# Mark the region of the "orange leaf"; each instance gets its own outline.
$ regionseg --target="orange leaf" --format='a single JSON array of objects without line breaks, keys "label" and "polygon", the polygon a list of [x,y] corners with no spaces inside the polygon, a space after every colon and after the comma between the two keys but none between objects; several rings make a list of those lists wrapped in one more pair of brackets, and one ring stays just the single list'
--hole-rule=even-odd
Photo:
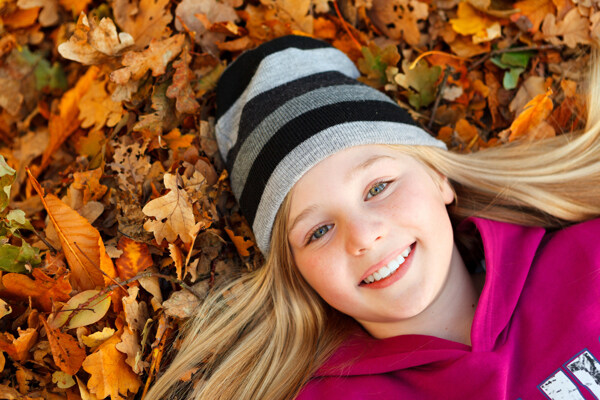
[{"label": "orange leaf", "polygon": [[247,240],[242,236],[236,236],[232,230],[225,228],[228,235],[233,242],[239,254],[244,257],[248,257],[250,254],[248,250],[253,244],[252,240]]},{"label": "orange leaf", "polygon": [[528,30],[532,33],[538,32],[541,23],[547,14],[555,14],[555,9],[551,0],[522,0],[524,1],[519,1],[513,4],[513,8],[517,9],[521,12],[511,15],[510,19],[514,22],[518,21],[522,17],[526,17],[532,25]]},{"label": "orange leaf", "polygon": [[77,373],[86,357],[85,349],[80,348],[76,339],[70,335],[63,333],[58,330],[53,329],[49,326],[44,317],[40,316],[40,320],[45,328],[55,364],[64,372],[70,375],[73,375]]},{"label": "orange leaf", "polygon": [[0,350],[5,351],[14,360],[18,362],[24,362],[30,358],[30,350],[37,341],[38,335],[37,329],[29,328],[25,330],[18,328],[19,338],[15,339],[11,333],[0,333]]},{"label": "orange leaf", "polygon": [[41,7],[35,7],[27,9],[18,9],[10,15],[3,17],[3,22],[5,26],[13,29],[24,28],[33,25],[37,21],[40,11]]},{"label": "orange leaf", "polygon": [[102,399],[108,396],[113,400],[123,400],[127,395],[128,391],[134,393],[139,389],[141,383],[136,373],[134,373],[126,362],[126,355],[120,352],[115,346],[121,342],[121,335],[116,334],[99,346],[95,352],[87,357],[83,363],[83,369],[91,375],[87,385],[91,393],[95,394],[98,398]]},{"label": "orange leaf", "polygon": [[548,90],[545,94],[538,95],[528,102],[522,112],[519,114],[510,127],[511,133],[508,139],[509,141],[513,141],[526,135],[534,130],[534,128],[547,118],[553,110],[553,104],[551,98],[552,90]]},{"label": "orange leaf", "polygon": [[79,290],[93,289],[99,286],[104,286],[105,282],[102,271],[110,277],[115,277],[116,273],[112,261],[107,254],[102,240],[98,231],[84,218],[54,195],[50,194],[43,196],[42,188],[28,170],[31,183],[38,193],[59,237],[62,247],[71,270],[72,285]]},{"label": "orange leaf", "polygon": [[44,311],[48,312],[52,310],[52,301],[67,301],[70,297],[70,293],[72,290],[71,285],[68,280],[68,274],[56,279],[51,278],[39,269],[34,269],[32,274],[36,280],[33,280],[26,275],[15,273],[8,273],[2,277],[2,283],[5,292],[24,300],[31,297],[36,305]]},{"label": "orange leaf", "polygon": [[66,92],[63,96],[58,107],[60,112],[57,114],[51,114],[48,126],[50,137],[48,146],[42,156],[42,162],[38,171],[43,170],[49,163],[52,155],[62,144],[79,126],[78,113],[79,115],[79,102],[83,96],[88,90],[96,77],[100,71],[96,66],[92,66],[87,71],[79,80],[73,89]]},{"label": "orange leaf", "polygon": [[124,236],[120,238],[117,247],[118,249],[124,251],[121,255],[115,262],[118,275],[122,280],[125,280],[133,277],[140,272],[153,265],[153,261],[150,255],[147,244],[137,242]]},{"label": "orange leaf", "polygon": [[99,181],[102,176],[102,169],[100,168],[95,169],[83,172],[77,172],[73,173],[74,180],[72,186],[75,189],[83,191],[83,204],[85,204],[91,200],[99,200],[106,192],[108,188]]}]

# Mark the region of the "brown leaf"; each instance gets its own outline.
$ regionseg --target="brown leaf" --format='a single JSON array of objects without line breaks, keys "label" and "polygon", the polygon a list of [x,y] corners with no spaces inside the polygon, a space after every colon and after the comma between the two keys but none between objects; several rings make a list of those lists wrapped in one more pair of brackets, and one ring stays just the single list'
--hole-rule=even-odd
[{"label": "brown leaf", "polygon": [[39,15],[38,20],[41,25],[45,27],[54,25],[59,22],[58,7],[58,2],[55,0],[18,0],[17,5],[22,9],[27,9],[41,7],[42,9]]},{"label": "brown leaf", "polygon": [[136,49],[143,49],[153,40],[160,40],[168,33],[167,26],[172,19],[172,16],[169,10],[169,0],[114,0],[112,3],[115,21],[122,30],[129,33],[134,38]]},{"label": "brown leaf", "polygon": [[31,355],[30,350],[35,344],[38,338],[38,334],[37,330],[33,328],[29,328],[25,330],[18,329],[19,337],[15,339],[11,333],[0,333],[0,350],[5,352],[14,360],[18,362],[23,362],[29,360]]},{"label": "brown leaf", "polygon": [[124,251],[121,255],[115,262],[117,272],[122,281],[133,277],[153,265],[152,257],[150,255],[147,244],[137,242],[124,236],[122,236],[119,240],[117,247],[118,249]]},{"label": "brown leaf", "polygon": [[148,313],[146,303],[142,301],[138,302],[136,299],[139,292],[139,286],[133,286],[128,289],[129,296],[122,297],[123,308],[128,326],[133,330],[138,332],[142,332],[148,318]]},{"label": "brown leaf", "polygon": [[374,0],[369,15],[375,25],[388,37],[392,39],[404,39],[408,43],[412,45],[419,45],[421,37],[418,21],[428,18],[429,12],[428,5],[424,2],[416,0]]},{"label": "brown leaf", "polygon": [[95,394],[98,398],[103,399],[109,396],[113,400],[122,400],[127,397],[128,392],[136,393],[141,385],[139,377],[134,373],[126,362],[126,356],[115,347],[121,341],[120,336],[116,334],[99,346],[97,350],[86,358],[82,365],[84,370],[90,374],[90,376],[87,386],[91,393]]},{"label": "brown leaf", "polygon": [[[566,14],[563,20],[556,22],[556,17],[552,14],[548,14],[544,19],[542,26],[542,31],[546,39],[555,44],[559,44],[563,43],[572,48],[580,44],[590,44],[590,32],[588,19],[582,16],[576,7]],[[562,40],[558,37],[562,35]]]},{"label": "brown leaf", "polygon": [[176,71],[173,75],[173,82],[167,89],[166,96],[172,99],[176,99],[176,110],[181,113],[193,114],[197,112],[200,107],[199,103],[196,100],[190,83],[194,79],[194,75],[189,66],[191,58],[186,47],[182,52],[179,59],[172,64]]},{"label": "brown leaf", "polygon": [[535,33],[539,31],[539,27],[546,15],[555,13],[555,7],[551,0],[524,0],[513,3],[513,8],[518,9],[520,12],[511,15],[510,19],[514,22],[518,21],[518,19],[524,17],[528,19],[531,26],[528,30],[532,33]]},{"label": "brown leaf", "polygon": [[97,131],[105,126],[112,127],[116,125],[121,119],[124,112],[121,102],[114,102],[105,87],[108,80],[104,79],[94,81],[87,92],[82,97],[79,103],[79,118],[81,121],[81,128],[87,128],[92,127]]},{"label": "brown leaf", "polygon": [[44,196],[40,186],[30,173],[30,181],[38,193],[51,220],[57,232],[68,263],[71,269],[72,284],[77,290],[93,289],[98,286],[104,287],[105,282],[102,271],[110,277],[115,277],[116,273],[112,262],[106,253],[103,241],[98,231],[85,219],[55,196],[51,194]]},{"label": "brown leaf", "polygon": [[146,368],[148,368],[150,364],[146,361],[142,361],[142,353],[139,341],[138,335],[128,327],[124,327],[124,330],[121,336],[121,342],[116,345],[117,350],[127,355],[126,363],[130,366],[135,373],[142,374]]},{"label": "brown leaf", "polygon": [[101,167],[96,169],[90,170],[83,172],[75,172],[73,175],[73,182],[72,186],[74,189],[82,191],[83,195],[83,204],[85,204],[92,200],[98,200],[105,194],[108,189],[105,185],[101,184],[100,181],[103,173]]},{"label": "brown leaf", "polygon": [[78,19],[75,31],[68,41],[60,44],[58,47],[58,51],[64,58],[76,61],[86,65],[100,64],[106,62],[109,58],[118,56],[126,49],[130,47],[134,44],[133,38],[128,33],[124,32],[117,34],[116,27],[111,19],[105,17],[98,23],[93,19],[89,22],[87,16],[82,12]]},{"label": "brown leaf", "polygon": [[70,335],[63,333],[58,330],[53,329],[49,326],[44,317],[40,316],[40,320],[44,326],[46,331],[51,348],[54,362],[62,371],[70,375],[73,375],[77,373],[86,357],[85,349],[80,348],[76,339]]},{"label": "brown leaf", "polygon": [[172,61],[181,52],[185,39],[184,34],[178,34],[163,40],[151,42],[147,49],[138,52],[132,51],[128,52],[123,56],[122,63],[125,67],[112,72],[109,79],[118,84],[124,84],[131,80],[137,80],[143,77],[148,70],[152,70],[152,76],[158,76],[164,74],[168,63]]},{"label": "brown leaf", "polygon": [[179,187],[177,181],[181,179],[175,175],[166,173],[164,176],[164,183],[166,188],[170,189],[169,193],[147,203],[142,210],[145,215],[156,218],[156,220],[149,220],[144,223],[144,229],[150,232],[153,232],[159,245],[164,238],[172,244],[179,236],[184,243],[190,243],[200,227],[195,221],[192,207],[189,202],[187,193],[183,189]]}]

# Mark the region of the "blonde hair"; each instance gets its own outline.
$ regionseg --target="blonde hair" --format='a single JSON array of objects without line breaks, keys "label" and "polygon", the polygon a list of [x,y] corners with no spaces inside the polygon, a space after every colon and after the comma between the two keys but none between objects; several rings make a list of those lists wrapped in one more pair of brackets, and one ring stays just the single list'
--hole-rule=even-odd
[{"label": "blonde hair", "polygon": [[[242,399],[293,399],[315,371],[342,342],[352,320],[327,306],[300,275],[294,265],[286,234],[289,199],[286,200],[279,211],[273,230],[270,253],[263,268],[241,277],[207,299],[182,332],[181,345],[172,363],[149,391],[147,398]],[[589,115],[585,131],[534,142],[519,142],[470,154],[458,154],[424,146],[394,146],[400,151],[412,155],[435,171],[448,178],[456,192],[456,200],[448,209],[454,221],[476,216],[520,224],[556,228],[597,217],[600,213],[600,116]],[[592,77],[589,110],[597,110],[600,104],[600,65],[595,62]],[[181,382],[180,378],[195,368],[199,368],[200,379],[192,387]]]}]

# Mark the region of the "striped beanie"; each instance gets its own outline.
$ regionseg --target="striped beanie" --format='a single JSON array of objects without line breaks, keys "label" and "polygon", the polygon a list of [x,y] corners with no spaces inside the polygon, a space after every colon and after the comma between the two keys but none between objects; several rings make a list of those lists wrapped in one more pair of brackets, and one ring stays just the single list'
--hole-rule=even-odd
[{"label": "striped beanie", "polygon": [[410,115],[384,94],[355,80],[360,74],[350,59],[342,52],[322,41],[302,36],[286,36],[271,41],[241,55],[224,71],[217,85],[217,112],[216,135],[219,148],[230,174],[232,190],[255,234],[258,246],[264,254],[268,254],[272,228],[277,212],[285,197],[296,182],[312,167],[329,156],[343,149],[358,145],[379,144],[429,145],[446,149],[445,144],[418,127]]}]

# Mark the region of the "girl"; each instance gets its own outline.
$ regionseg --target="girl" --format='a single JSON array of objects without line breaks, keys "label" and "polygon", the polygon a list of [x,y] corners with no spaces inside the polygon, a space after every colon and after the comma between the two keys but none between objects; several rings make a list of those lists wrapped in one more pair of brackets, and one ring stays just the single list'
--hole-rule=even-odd
[{"label": "girl", "polygon": [[[381,93],[357,82],[358,72],[346,55],[318,40],[293,36],[276,39],[240,56],[223,74],[217,92],[217,140],[231,176],[232,188],[266,258],[263,268],[241,277],[205,301],[194,320],[188,323],[178,354],[148,394],[148,398],[241,399],[393,399],[398,398],[585,399],[600,398],[600,248],[597,244],[600,224],[600,150],[600,123],[592,117],[584,134],[498,147],[472,154],[453,154],[414,123],[407,113]],[[179,378],[196,367],[202,378],[186,386]],[[592,106],[600,103],[596,85],[592,85]]]}]

